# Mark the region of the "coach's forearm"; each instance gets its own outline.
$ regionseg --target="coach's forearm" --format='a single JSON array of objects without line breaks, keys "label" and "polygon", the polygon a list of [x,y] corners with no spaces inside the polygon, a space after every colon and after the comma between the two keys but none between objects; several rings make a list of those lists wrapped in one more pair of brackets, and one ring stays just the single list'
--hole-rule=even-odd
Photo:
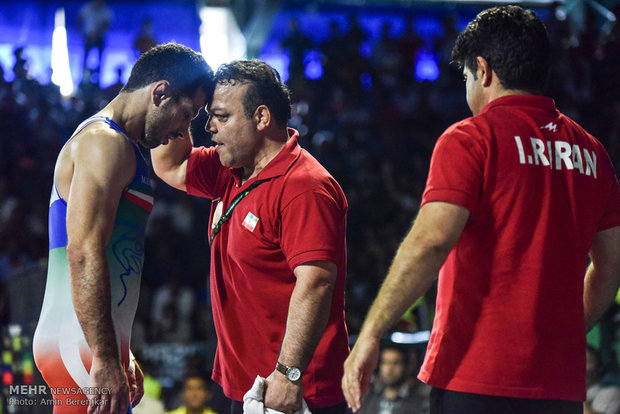
[{"label": "coach's forearm", "polygon": [[398,250],[385,280],[378,294],[369,311],[359,336],[377,339],[382,338],[389,329],[396,324],[411,305],[428,290],[437,276],[439,270],[450,250],[437,248],[430,246],[420,246],[417,242],[415,236],[410,234],[402,243]]},{"label": "coach's forearm", "polygon": [[303,371],[307,367],[327,325],[331,308],[332,296],[337,270],[335,264],[326,262],[313,265],[306,265],[298,266],[295,270],[297,281],[290,300],[285,336],[282,345],[278,362],[291,366],[296,366]]},{"label": "coach's forearm", "polygon": [[365,337],[379,339],[398,321],[415,300],[424,294],[429,288],[438,275],[439,270],[460,236],[469,217],[469,212],[464,208],[454,204],[442,202],[432,202],[424,205],[421,209],[411,229],[401,244],[395,256],[387,276],[367,316],[360,333],[360,338]]},{"label": "coach's forearm", "polygon": [[620,233],[620,226],[596,233],[590,253],[591,263],[587,270],[584,282],[584,320],[586,332],[589,332],[613,302],[617,294],[620,283]]},{"label": "coach's forearm", "polygon": [[155,148],[151,149],[151,157],[154,170],[158,177],[172,187],[185,191],[185,181],[187,164],[187,160],[193,147],[192,140],[188,137],[172,140],[165,145],[161,145]]}]

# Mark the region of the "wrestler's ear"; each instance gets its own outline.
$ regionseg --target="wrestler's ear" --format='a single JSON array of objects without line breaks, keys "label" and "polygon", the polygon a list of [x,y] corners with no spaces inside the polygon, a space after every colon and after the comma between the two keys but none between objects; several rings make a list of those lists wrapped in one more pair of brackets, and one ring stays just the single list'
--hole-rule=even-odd
[{"label": "wrestler's ear", "polygon": [[171,98],[171,88],[169,82],[165,80],[161,80],[157,82],[156,81],[152,89],[152,99],[153,103],[157,106],[161,105],[165,100]]}]

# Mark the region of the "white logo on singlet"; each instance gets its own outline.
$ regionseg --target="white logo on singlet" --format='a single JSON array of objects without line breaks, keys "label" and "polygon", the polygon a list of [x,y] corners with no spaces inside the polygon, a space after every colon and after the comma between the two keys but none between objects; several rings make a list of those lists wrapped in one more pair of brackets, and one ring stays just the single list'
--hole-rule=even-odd
[{"label": "white logo on singlet", "polygon": [[155,187],[155,180],[147,176],[141,176],[141,183],[150,187],[153,188]]}]

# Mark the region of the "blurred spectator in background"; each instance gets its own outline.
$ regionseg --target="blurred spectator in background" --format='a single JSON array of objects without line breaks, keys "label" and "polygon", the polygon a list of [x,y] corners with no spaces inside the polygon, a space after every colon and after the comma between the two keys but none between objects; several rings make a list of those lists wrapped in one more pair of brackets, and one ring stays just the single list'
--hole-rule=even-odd
[{"label": "blurred spectator in background", "polygon": [[598,348],[598,362],[602,368],[602,382],[616,382],[620,380],[620,369],[618,355],[616,351],[617,343],[617,333],[620,308],[618,301],[620,294],[618,294],[615,301],[603,315],[599,322],[599,334],[600,344]]},{"label": "blurred spectator in background", "polygon": [[365,396],[360,414],[428,414],[430,409],[429,400],[430,387],[412,376],[413,370],[419,368],[417,354],[409,352],[407,348],[393,343],[389,343],[383,347],[377,372],[369,391]]},{"label": "blurred spectator in background", "polygon": [[15,58],[15,62],[13,68],[14,73],[16,79],[25,79],[28,75],[28,61],[24,58],[23,54],[24,50],[24,47],[16,47],[13,52]]},{"label": "blurred spectator in background", "polygon": [[206,380],[199,376],[189,376],[184,383],[181,396],[184,405],[166,413],[167,414],[215,414],[217,413],[207,406],[211,398],[211,394]]},{"label": "blurred spectator in background", "polygon": [[336,76],[338,69],[345,61],[345,56],[343,52],[344,43],[342,39],[343,35],[340,25],[337,20],[333,20],[328,23],[328,32],[326,38],[320,47],[323,56],[324,78],[327,82],[335,86],[338,82]]},{"label": "blurred spectator in background", "polygon": [[599,351],[592,346],[588,346],[586,350],[586,383],[587,391],[586,400],[584,403],[584,414],[620,414],[620,388],[618,384],[610,383],[606,383],[602,378],[604,373]]},{"label": "blurred spectator in background", "polygon": [[403,34],[399,37],[396,40],[402,60],[400,73],[401,83],[408,83],[413,73],[414,73],[416,56],[419,50],[424,44],[423,39],[416,33],[415,26],[415,21],[412,15],[407,15],[405,18],[405,29]]},{"label": "blurred spectator in background", "polygon": [[340,69],[339,77],[345,89],[349,93],[355,93],[360,87],[360,77],[362,73],[369,70],[369,65],[366,58],[362,54],[362,45],[368,40],[368,35],[359,20],[356,14],[352,13],[347,16],[347,25],[342,35],[340,52],[343,65]]},{"label": "blurred spectator in background", "polygon": [[87,62],[90,50],[95,49],[97,53],[97,64],[90,68],[98,83],[100,69],[102,65],[102,57],[105,44],[105,37],[109,29],[113,19],[113,13],[104,0],[90,0],[81,7],[78,14],[78,23],[84,42],[83,70],[87,68]]},{"label": "blurred spectator in background", "polygon": [[298,19],[296,18],[292,18],[289,23],[289,30],[286,36],[282,39],[281,46],[287,53],[289,58],[288,73],[289,71],[289,84],[294,84],[299,82],[300,78],[304,76],[304,58],[305,54],[313,45],[311,38],[300,30]]},{"label": "blurred spectator in background", "polygon": [[15,77],[12,83],[12,88],[18,103],[25,103],[28,99],[28,97],[36,96],[39,92],[39,86],[36,80],[33,79],[29,71],[30,67],[28,60],[24,56],[24,47],[21,46],[14,49],[15,62],[13,66],[13,69]]},{"label": "blurred spectator in background", "polygon": [[119,93],[122,88],[124,84],[122,78],[124,67],[123,65],[118,65],[116,68],[116,72],[117,78],[115,82],[103,90],[102,97],[106,102],[110,101]]},{"label": "blurred spectator in background", "polygon": [[380,86],[389,90],[394,90],[398,88],[400,79],[400,69],[404,64],[405,58],[400,52],[398,43],[392,35],[392,24],[388,21],[384,21],[381,26],[380,35],[372,48],[371,59],[373,71]]},{"label": "blurred spectator in background", "polygon": [[191,318],[195,313],[195,293],[189,287],[182,284],[181,279],[182,276],[173,267],[168,275],[167,283],[160,287],[154,294],[152,308],[152,331],[153,335],[152,339],[156,341],[173,342],[188,342],[194,337]]},{"label": "blurred spectator in background", "polygon": [[456,26],[456,17],[452,14],[447,14],[441,18],[441,25],[442,31],[441,35],[435,38],[433,48],[439,59],[439,64],[441,68],[448,69],[447,66],[451,61],[451,52],[455,41],[459,32]]},{"label": "blurred spectator in background", "polygon": [[152,30],[152,20],[148,18],[144,18],[141,23],[141,29],[137,36],[134,40],[133,46],[135,50],[137,56],[139,56],[158,44],[157,40],[153,37]]},{"label": "blurred spectator in background", "polygon": [[137,358],[142,361],[140,365],[142,369],[144,378],[143,379],[144,394],[141,401],[136,407],[132,407],[132,414],[165,414],[165,407],[161,399],[161,395],[162,387],[160,382],[155,378],[152,375],[154,368],[150,362],[146,359],[139,357]]}]

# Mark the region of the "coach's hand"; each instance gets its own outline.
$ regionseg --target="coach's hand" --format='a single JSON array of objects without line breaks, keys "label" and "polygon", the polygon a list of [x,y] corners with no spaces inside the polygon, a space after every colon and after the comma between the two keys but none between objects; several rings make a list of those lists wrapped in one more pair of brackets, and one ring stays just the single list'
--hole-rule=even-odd
[{"label": "coach's hand", "polygon": [[124,369],[119,361],[114,358],[109,359],[93,357],[90,373],[90,386],[99,392],[90,396],[90,403],[88,407],[87,414],[126,414],[128,410],[130,395],[127,376]]},{"label": "coach's hand", "polygon": [[356,413],[361,407],[361,398],[368,390],[372,373],[378,364],[380,347],[380,340],[376,338],[366,338],[360,336],[356,342],[350,354],[344,364],[344,373],[342,381],[342,387],[345,398],[350,408]]},{"label": "coach's hand", "polygon": [[285,375],[277,371],[273,371],[265,381],[266,387],[264,405],[265,408],[271,408],[284,413],[289,414],[301,409],[303,396],[303,387],[301,379],[293,384]]}]

